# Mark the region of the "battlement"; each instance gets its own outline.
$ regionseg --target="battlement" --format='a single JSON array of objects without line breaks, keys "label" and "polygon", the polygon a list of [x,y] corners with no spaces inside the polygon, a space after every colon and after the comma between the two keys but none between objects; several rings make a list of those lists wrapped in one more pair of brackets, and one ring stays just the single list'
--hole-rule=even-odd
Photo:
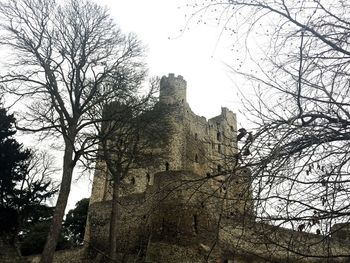
[{"label": "battlement", "polygon": [[185,103],[186,101],[186,93],[187,83],[185,79],[181,75],[175,76],[175,74],[169,72],[168,76],[164,76],[161,78],[160,85],[160,101],[164,103],[170,104],[181,103]]},{"label": "battlement", "polygon": [[173,85],[186,87],[187,84],[185,79],[181,75],[175,76],[175,74],[173,73],[169,73],[168,76],[163,76],[161,79],[161,85],[160,83],[161,88],[166,86]]}]

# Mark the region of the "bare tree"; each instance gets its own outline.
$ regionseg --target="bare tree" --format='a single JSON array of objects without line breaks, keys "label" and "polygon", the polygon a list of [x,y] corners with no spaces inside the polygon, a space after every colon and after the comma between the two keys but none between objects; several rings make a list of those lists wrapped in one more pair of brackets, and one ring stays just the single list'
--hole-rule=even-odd
[{"label": "bare tree", "polygon": [[103,115],[103,119],[111,121],[102,125],[100,133],[101,137],[101,142],[97,157],[99,160],[103,160],[111,180],[112,196],[112,205],[109,236],[109,258],[111,262],[115,262],[117,256],[118,222],[118,211],[120,188],[123,184],[129,184],[126,180],[135,180],[135,178],[130,178],[130,172],[147,167],[151,170],[151,167],[159,167],[164,154],[162,151],[157,150],[165,147],[167,135],[170,131],[169,126],[165,117],[168,112],[163,104],[156,103],[157,99],[153,96],[154,92],[158,90],[159,83],[159,79],[154,79],[151,84],[151,92],[143,97],[135,98],[131,100],[116,101],[104,108]]},{"label": "bare tree", "polygon": [[101,104],[107,104],[119,97],[126,98],[138,89],[145,76],[146,71],[143,63],[144,51],[143,47],[134,35],[124,35],[111,19],[107,10],[88,0],[84,1],[77,1],[69,0],[59,4],[52,0],[45,1],[35,0],[1,1],[0,7],[2,35],[0,43],[13,51],[12,62],[8,69],[8,73],[1,77],[0,81],[7,94],[16,95],[26,107],[24,114],[18,125],[25,131],[41,132],[41,138],[59,138],[63,140],[62,147],[64,152],[61,185],[56,207],[47,241],[42,255],[41,262],[52,262],[53,255],[62,225],[62,220],[70,190],[72,175],[74,168],[85,152],[93,149],[99,141],[97,133],[93,133],[97,124],[104,121],[98,116],[91,113],[101,108]]},{"label": "bare tree", "polygon": [[[349,171],[349,119],[350,115],[349,86],[349,32],[350,22],[349,17],[350,5],[345,1],[315,1],[222,0],[208,2],[204,1],[196,1],[194,18],[208,22],[208,18],[214,16],[219,25],[223,25],[222,32],[228,32],[244,39],[246,53],[249,61],[248,70],[243,67],[232,64],[232,71],[250,80],[256,91],[256,98],[247,96],[243,99],[246,109],[247,115],[255,124],[254,133],[250,139],[243,139],[243,147],[250,150],[243,162],[252,169],[254,181],[254,192],[257,209],[257,219],[301,231],[322,234],[326,237],[337,235],[336,228],[330,228],[335,223],[349,223]],[[263,56],[251,49],[253,41],[257,42],[258,37]],[[304,257],[313,257],[318,255],[304,251]],[[328,257],[340,256],[329,253]]]}]

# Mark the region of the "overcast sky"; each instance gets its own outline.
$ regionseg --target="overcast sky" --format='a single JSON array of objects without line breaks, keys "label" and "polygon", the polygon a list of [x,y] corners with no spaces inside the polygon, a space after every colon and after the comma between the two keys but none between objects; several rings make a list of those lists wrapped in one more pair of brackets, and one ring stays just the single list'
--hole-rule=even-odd
[{"label": "overcast sky", "polygon": [[195,113],[209,118],[219,114],[221,106],[228,106],[236,111],[237,97],[232,74],[228,72],[226,63],[232,63],[233,59],[232,55],[229,51],[230,44],[220,40],[220,29],[216,27],[207,25],[197,25],[194,21],[188,25],[189,29],[181,33],[185,27],[188,16],[193,10],[185,5],[189,0],[151,0],[143,1],[102,0],[98,2],[109,7],[112,16],[124,32],[134,32],[148,47],[148,62],[151,74],[160,76],[172,73],[183,75],[188,84],[188,100]]}]

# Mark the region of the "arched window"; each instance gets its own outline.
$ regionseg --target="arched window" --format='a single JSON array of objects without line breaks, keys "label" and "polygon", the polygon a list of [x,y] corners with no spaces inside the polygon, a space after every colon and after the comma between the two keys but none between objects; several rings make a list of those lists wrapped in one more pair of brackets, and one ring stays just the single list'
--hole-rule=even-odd
[{"label": "arched window", "polygon": [[199,162],[198,159],[198,155],[196,153],[195,158],[195,162],[198,163]]},{"label": "arched window", "polygon": [[132,177],[131,180],[131,184],[134,185],[135,185],[136,181],[134,177]]},{"label": "arched window", "polygon": [[168,171],[169,171],[170,167],[169,163],[167,161],[165,164],[165,170]]}]

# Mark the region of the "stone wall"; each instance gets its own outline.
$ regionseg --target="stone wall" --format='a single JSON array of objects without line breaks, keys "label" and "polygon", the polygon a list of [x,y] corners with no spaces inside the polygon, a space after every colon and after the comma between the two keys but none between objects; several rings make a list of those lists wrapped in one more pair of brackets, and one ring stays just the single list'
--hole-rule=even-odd
[{"label": "stone wall", "polygon": [[[119,216],[120,214],[118,229],[118,252],[128,253],[129,254],[137,254],[146,245],[149,234],[149,230],[147,228],[150,211],[150,207],[148,202],[145,202],[145,198],[144,194],[135,194],[126,197],[122,197],[118,200],[119,206]],[[91,204],[89,214],[89,221],[90,225],[89,232],[90,239],[88,245],[94,249],[104,251],[108,251],[108,244],[111,210],[111,200],[99,202]]]},{"label": "stone wall", "polygon": [[[349,262],[350,246],[350,242],[339,242],[339,240],[325,236],[302,232],[261,223],[251,222],[246,222],[243,224],[239,221],[227,221],[222,223],[219,234],[220,246],[223,252],[229,260],[238,255],[243,259],[249,257],[260,258],[268,262],[298,262],[303,263],[340,262],[344,263]],[[247,260],[241,262],[256,262]]]},{"label": "stone wall", "polygon": [[[165,171],[154,174],[154,183],[148,186],[146,191],[142,194],[137,194],[121,197],[119,209],[120,213],[119,238],[118,248],[120,253],[145,255],[151,244],[160,242],[181,247],[196,247],[202,244],[210,245],[218,233],[218,222],[221,217],[228,218],[234,218],[233,214],[228,214],[228,203],[224,197],[225,193],[215,186],[215,178],[207,178],[190,171]],[[95,249],[107,252],[108,246],[108,239],[111,205],[111,201],[104,201],[91,204],[88,220],[90,224],[89,233],[90,239],[88,245]],[[236,202],[234,206],[241,205]],[[154,250],[151,254],[155,257]]]},{"label": "stone wall", "polygon": [[[56,251],[54,255],[53,263],[92,263],[92,262],[89,257],[84,248],[81,247],[79,248],[67,250]],[[39,263],[40,261],[40,255],[32,255],[34,256],[30,256],[26,257],[27,261],[27,262],[34,263]]]}]

